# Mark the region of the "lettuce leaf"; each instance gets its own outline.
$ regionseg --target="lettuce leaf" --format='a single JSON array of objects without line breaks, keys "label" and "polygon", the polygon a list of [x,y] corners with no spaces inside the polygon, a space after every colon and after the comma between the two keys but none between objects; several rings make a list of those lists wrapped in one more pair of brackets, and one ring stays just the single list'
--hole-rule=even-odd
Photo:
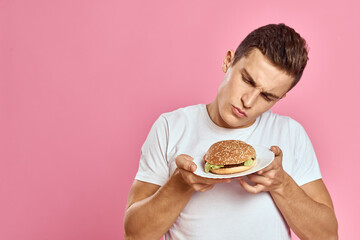
[{"label": "lettuce leaf", "polygon": [[249,166],[253,164],[253,160],[251,159],[248,160],[244,162],[244,166]]},{"label": "lettuce leaf", "polygon": [[218,169],[225,166],[223,165],[212,165],[207,162],[206,161],[205,168],[205,172],[208,173],[209,173],[210,169]]}]

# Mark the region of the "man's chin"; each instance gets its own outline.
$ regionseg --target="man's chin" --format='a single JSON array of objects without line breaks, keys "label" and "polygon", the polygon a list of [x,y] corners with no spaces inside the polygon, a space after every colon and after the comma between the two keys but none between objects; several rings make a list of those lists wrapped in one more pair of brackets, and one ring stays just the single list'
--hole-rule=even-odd
[{"label": "man's chin", "polygon": [[223,127],[228,128],[238,128],[242,127],[243,123],[242,123],[235,119],[226,119],[223,124]]},{"label": "man's chin", "polygon": [[247,119],[249,118],[244,119],[240,119],[236,117],[231,117],[231,119],[228,119],[226,122],[228,128],[245,128],[251,126],[255,121],[256,120]]}]

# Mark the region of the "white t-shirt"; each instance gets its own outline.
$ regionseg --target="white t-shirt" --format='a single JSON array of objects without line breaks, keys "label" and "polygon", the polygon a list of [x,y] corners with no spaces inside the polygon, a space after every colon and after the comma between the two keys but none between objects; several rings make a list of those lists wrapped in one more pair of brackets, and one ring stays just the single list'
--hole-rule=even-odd
[{"label": "white t-shirt", "polygon": [[[217,141],[235,139],[242,140],[249,143],[269,147],[276,144],[283,150],[283,168],[295,181],[299,186],[322,177],[313,147],[303,127],[297,122],[289,117],[282,116],[273,113],[269,110],[257,118],[254,124],[246,128],[236,129],[223,128],[216,125],[209,116],[205,104],[198,104],[162,114],[154,123],[141,149],[141,156],[138,170],[135,179],[163,186],[176,168],[175,157],[181,154],[186,154],[192,156],[197,156],[205,153],[212,143]],[[204,192],[195,192],[173,225],[165,235],[165,240],[215,240],[219,239],[272,240],[290,239],[290,232],[289,228],[268,192],[263,192],[256,194],[247,193],[237,181],[216,184],[212,190]]]}]

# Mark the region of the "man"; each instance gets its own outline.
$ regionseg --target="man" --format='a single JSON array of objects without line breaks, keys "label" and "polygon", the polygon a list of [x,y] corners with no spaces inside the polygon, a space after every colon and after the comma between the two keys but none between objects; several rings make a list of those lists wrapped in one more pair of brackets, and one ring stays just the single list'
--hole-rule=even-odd
[{"label": "man", "polygon": [[[337,239],[337,222],[330,196],[322,180],[317,160],[311,143],[302,126],[293,119],[272,113],[269,109],[281,99],[285,97],[287,92],[294,87],[301,77],[308,59],[306,41],[291,28],[283,24],[271,24],[256,29],[244,39],[235,52],[230,49],[226,54],[222,67],[225,74],[215,99],[212,103],[195,105],[162,114],[155,122],[141,150],[139,170],[130,191],[125,218],[125,239],[158,239],[165,234],[165,239],[290,239],[290,228],[302,239]],[[228,179],[212,179],[199,177],[193,173],[197,166],[193,162],[193,157],[203,155],[213,142],[236,139],[250,143],[269,147],[274,153],[275,159],[269,166],[244,178]]]}]

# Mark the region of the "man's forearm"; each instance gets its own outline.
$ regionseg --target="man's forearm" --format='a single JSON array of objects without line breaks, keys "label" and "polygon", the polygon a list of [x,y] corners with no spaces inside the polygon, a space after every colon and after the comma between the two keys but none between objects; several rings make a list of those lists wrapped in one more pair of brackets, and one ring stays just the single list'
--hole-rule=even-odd
[{"label": "man's forearm", "polygon": [[125,233],[126,239],[158,239],[165,234],[175,221],[190,199],[194,191],[186,185],[178,171],[175,171],[173,175],[169,179],[155,194],[150,197],[137,202],[130,206],[127,210],[125,216]]},{"label": "man's forearm", "polygon": [[287,181],[281,192],[270,192],[277,206],[287,222],[296,235],[302,239],[338,239],[337,232],[338,227],[336,218],[334,212],[330,207],[312,200],[295,182],[291,177],[287,175]]}]

